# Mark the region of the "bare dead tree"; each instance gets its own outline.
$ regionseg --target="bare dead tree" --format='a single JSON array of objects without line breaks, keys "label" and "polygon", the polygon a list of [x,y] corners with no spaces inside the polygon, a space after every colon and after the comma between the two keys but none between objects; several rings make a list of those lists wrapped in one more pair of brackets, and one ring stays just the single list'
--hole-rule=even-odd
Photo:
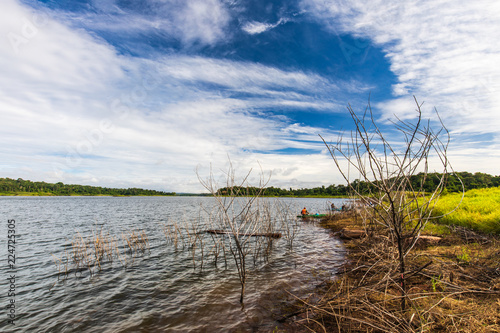
[{"label": "bare dead tree", "polygon": [[270,177],[266,179],[261,171],[260,182],[256,192],[248,193],[249,187],[248,180],[252,171],[251,169],[241,180],[237,180],[236,173],[230,161],[229,166],[226,176],[226,182],[225,187],[228,191],[222,195],[218,190],[219,187],[213,176],[212,172],[207,180],[203,180],[198,176],[200,183],[211,193],[215,200],[216,206],[215,213],[211,215],[211,223],[223,232],[227,231],[228,249],[234,260],[237,270],[241,286],[240,303],[243,303],[248,270],[247,263],[247,255],[257,252],[251,245],[259,246],[259,243],[251,242],[256,234],[266,234],[270,229],[271,222],[269,215],[264,213],[264,209],[260,202],[261,197],[265,187],[269,181]]},{"label": "bare dead tree", "polygon": [[295,218],[294,208],[292,210],[291,203],[287,203],[282,201],[276,200],[275,205],[274,211],[277,212],[277,217],[279,224],[280,228],[283,232],[284,237],[290,249],[294,248],[293,247],[293,243],[299,231],[301,226],[301,222]]},{"label": "bare dead tree", "polygon": [[[421,105],[414,97],[416,105],[416,116],[413,121],[405,121],[398,118],[393,124],[399,134],[399,139],[388,140],[377,125],[369,102],[362,116],[355,113],[349,104],[348,110],[356,128],[346,140],[341,134],[335,144],[329,144],[320,136],[328,149],[335,164],[353,193],[361,201],[362,206],[376,223],[383,226],[388,232],[398,253],[401,296],[401,308],[405,311],[406,303],[405,258],[415,245],[426,224],[432,219],[432,211],[445,186],[448,175],[453,171],[449,163],[447,152],[450,139],[449,133],[435,109],[439,125],[434,129],[429,120],[422,119]],[[435,184],[433,191],[429,193],[424,191],[424,183],[431,175],[429,171],[431,160],[441,169],[439,173],[431,173]],[[422,174],[421,182],[416,186],[410,179],[418,173]],[[360,181],[351,182],[350,175],[353,171],[358,175]],[[363,189],[358,186],[362,181],[366,184]]]}]

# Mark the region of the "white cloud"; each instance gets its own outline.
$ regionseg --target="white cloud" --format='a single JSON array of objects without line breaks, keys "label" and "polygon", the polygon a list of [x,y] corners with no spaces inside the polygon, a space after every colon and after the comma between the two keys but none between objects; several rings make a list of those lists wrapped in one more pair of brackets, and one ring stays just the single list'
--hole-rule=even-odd
[{"label": "white cloud", "polygon": [[[115,2],[94,1],[98,13],[83,17],[79,29],[70,13],[33,11],[13,0],[6,0],[0,4],[0,36],[8,36],[0,40],[0,114],[2,125],[0,140],[7,143],[0,150],[0,171],[2,175],[36,180],[93,183],[109,186],[136,186],[181,191],[201,191],[195,175],[196,164],[225,168],[228,153],[239,170],[258,169],[257,160],[267,172],[273,170],[272,186],[308,187],[341,182],[317,135],[321,133],[327,138],[336,136],[326,130],[295,123],[285,116],[270,116],[265,113],[267,109],[292,110],[311,109],[324,112],[337,112],[345,108],[337,101],[350,93],[365,92],[371,88],[357,81],[333,81],[317,74],[298,70],[283,70],[260,64],[172,54],[149,60],[119,55],[116,49],[80,27],[91,25],[97,30],[112,30],[127,34],[157,31],[177,39],[185,46],[212,45],[223,42],[229,35],[230,14],[225,1],[148,0],[151,13],[129,12]],[[369,3],[338,1],[327,7],[323,2],[308,1],[307,8],[335,32],[346,32],[371,39],[384,50],[399,81],[393,87],[395,98],[376,105],[387,116],[397,115],[404,119],[412,116],[415,105],[410,94],[415,94],[428,113],[435,105],[454,134],[473,132],[497,133],[500,72],[497,65],[500,43],[496,40],[500,17],[494,3],[484,2],[450,6],[445,2]],[[498,154],[476,149],[478,142],[459,141],[449,153],[463,164],[472,159],[488,173],[500,161]],[[274,24],[250,22],[242,27],[249,33],[262,33],[286,21],[281,20]],[[291,155],[271,153],[286,149],[324,150],[321,154]],[[483,163],[479,155],[496,163]]]},{"label": "white cloud", "polygon": [[[123,79],[122,60],[116,56],[113,49],[106,44],[98,43],[88,35],[75,33],[52,19],[49,14],[34,11],[18,5],[14,0],[2,2],[0,13],[0,34],[8,38],[0,38],[0,64],[2,71],[0,78],[0,109],[2,121],[11,146],[25,143],[25,149],[65,142],[64,135],[75,132],[87,122],[89,114],[97,115],[104,109],[100,102],[110,91],[109,87]],[[69,125],[69,118],[77,121]]]},{"label": "white cloud", "polygon": [[280,25],[285,23],[289,20],[282,18],[280,18],[277,23],[273,24],[254,21],[247,22],[242,26],[242,30],[243,30],[249,34],[253,35],[255,34],[259,34],[269,30],[275,28]]},{"label": "white cloud", "polygon": [[118,12],[120,11],[118,5],[116,4],[116,0],[92,0],[91,2],[94,7],[104,12]]},{"label": "white cloud", "polygon": [[170,78],[186,82],[191,82],[215,84],[235,92],[242,92],[263,95],[271,95],[274,99],[278,93],[283,97],[287,96],[291,99],[301,99],[305,97],[300,91],[313,92],[317,94],[329,94],[340,91],[341,87],[350,87],[350,83],[346,84],[341,82],[337,83],[332,82],[316,74],[306,73],[299,71],[286,71],[256,63],[211,59],[202,57],[172,56],[161,59],[157,69]]},{"label": "white cloud", "polygon": [[[479,151],[479,147],[495,148],[499,139],[500,115],[497,108],[500,104],[500,50],[500,2],[492,0],[468,1],[433,0],[423,1],[337,1],[305,0],[301,3],[306,10],[334,33],[340,34],[348,33],[358,37],[367,38],[383,50],[390,62],[390,70],[396,74],[398,81],[392,88],[394,97],[376,105],[385,120],[395,114],[404,119],[413,117],[415,106],[411,96],[416,95],[419,102],[425,102],[423,109],[426,116],[436,107],[445,124],[456,139],[453,144],[469,151],[469,159],[459,159],[456,166],[463,169],[496,172],[490,165],[495,165],[499,158]],[[490,133],[493,139],[473,144],[459,143],[470,135],[477,133]],[[483,161],[475,164],[471,161]]]},{"label": "white cloud", "polygon": [[229,10],[225,3],[219,0],[148,0],[137,3],[123,4],[98,0],[94,0],[93,5],[97,11],[87,11],[83,17],[80,13],[75,14],[59,12],[57,16],[66,17],[69,24],[81,24],[90,30],[107,31],[123,34],[135,34],[142,37],[146,33],[156,32],[179,40],[187,48],[194,44],[213,45],[224,41],[229,33],[228,28],[231,18]]},{"label": "white cloud", "polygon": [[186,4],[181,11],[181,15],[175,16],[174,24],[182,36],[185,43],[192,43],[199,40],[204,43],[211,44],[224,38],[225,34],[225,30],[230,18],[227,10],[222,2],[218,0],[189,0],[181,2]]},{"label": "white cloud", "polygon": [[[0,81],[0,114],[3,129],[0,133],[0,140],[7,143],[0,150],[0,176],[37,180],[110,186],[137,186],[179,191],[201,191],[195,175],[195,165],[213,162],[220,165],[230,155],[244,170],[258,160],[269,169],[290,170],[275,176],[276,181],[284,183],[304,171],[303,184],[329,181],[329,169],[315,175],[320,163],[310,166],[311,157],[257,153],[263,151],[288,148],[321,149],[314,129],[301,130],[284,116],[278,117],[263,116],[260,110],[278,105],[290,108],[306,107],[321,110],[337,105],[331,94],[340,94],[343,87],[355,87],[352,82],[336,84],[318,75],[299,71],[285,71],[263,65],[186,56],[168,56],[155,60],[126,57],[118,54],[113,47],[81,29],[74,29],[56,20],[54,11],[42,15],[13,1],[3,1],[0,10],[0,35],[5,36],[12,32],[23,38],[15,49],[8,39],[0,39],[0,65],[3,71]],[[314,93],[326,97],[319,102],[307,96]],[[248,94],[243,98],[234,98],[232,94]]]},{"label": "white cloud", "polygon": [[[500,3],[488,0],[482,1],[413,1],[409,2],[391,1],[372,1],[368,3],[364,1],[325,1],[305,0],[302,5],[334,31],[353,34],[359,37],[369,38],[382,48],[391,62],[391,69],[397,76],[399,81],[392,89],[396,96],[414,95],[428,105],[436,106],[447,123],[456,130],[463,126],[477,132],[496,132],[500,124],[500,115],[497,110],[500,100],[500,67],[495,65],[500,59],[500,36],[497,32],[500,28]],[[388,115],[401,105],[401,99],[384,102]],[[412,113],[413,107],[406,111]]]}]

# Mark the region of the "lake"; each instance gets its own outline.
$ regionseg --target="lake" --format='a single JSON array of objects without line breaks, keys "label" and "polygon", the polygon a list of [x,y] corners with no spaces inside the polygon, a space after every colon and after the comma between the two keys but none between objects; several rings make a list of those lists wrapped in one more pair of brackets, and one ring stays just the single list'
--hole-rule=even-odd
[{"label": "lake", "polygon": [[[227,266],[221,258],[216,266],[212,260],[201,261],[201,247],[189,248],[168,240],[165,231],[169,228],[195,228],[198,233],[208,228],[206,212],[212,209],[215,200],[210,197],[0,197],[0,204],[0,249],[1,256],[0,331],[7,332],[269,332],[279,325],[275,318],[279,305],[287,299],[285,290],[300,296],[337,272],[344,261],[344,250],[340,241],[312,222],[304,222],[294,218],[305,205],[310,212],[324,212],[332,201],[340,207],[343,199],[279,199],[292,209],[286,223],[298,227],[292,246],[283,238],[272,241],[272,249],[265,258],[247,262],[248,274],[243,307],[239,302],[240,284],[232,257],[227,254]],[[102,262],[101,269],[93,268],[93,275],[87,268],[75,270],[70,261],[66,265],[67,275],[60,264],[69,257],[75,240],[88,238],[99,233],[108,235],[115,240],[122,257],[111,262]],[[146,251],[127,252],[125,239],[131,231],[147,235],[148,247]],[[204,256],[210,257],[209,236],[203,233],[205,248]],[[13,234],[16,242],[9,247],[6,236]],[[15,315],[14,325],[9,323],[9,314]],[[8,255],[15,255],[15,265]],[[264,199],[273,202],[277,199]]]}]

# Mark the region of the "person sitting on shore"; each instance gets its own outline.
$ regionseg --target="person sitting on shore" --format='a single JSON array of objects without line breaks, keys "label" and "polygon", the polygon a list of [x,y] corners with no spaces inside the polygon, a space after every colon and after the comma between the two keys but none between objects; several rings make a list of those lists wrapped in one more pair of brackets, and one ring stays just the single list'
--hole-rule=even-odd
[{"label": "person sitting on shore", "polygon": [[301,215],[304,216],[309,214],[309,213],[306,208],[307,207],[304,207],[301,212]]}]

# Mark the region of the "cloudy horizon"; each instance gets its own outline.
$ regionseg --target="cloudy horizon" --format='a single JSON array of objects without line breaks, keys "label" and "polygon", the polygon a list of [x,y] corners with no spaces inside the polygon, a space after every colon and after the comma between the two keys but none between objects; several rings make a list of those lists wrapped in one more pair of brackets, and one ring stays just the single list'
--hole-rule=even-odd
[{"label": "cloudy horizon", "polygon": [[0,110],[2,122],[2,140],[0,177],[111,187],[135,187],[178,192],[203,192],[197,173],[204,179],[212,168],[217,175],[227,168],[229,159],[241,175],[254,168],[253,182],[258,182],[260,170],[271,175],[270,187],[299,188],[344,183],[319,136],[335,141],[339,133],[353,129],[346,106],[363,111],[369,99],[379,124],[388,124],[387,119],[411,119],[415,114],[414,95],[423,105],[424,116],[435,119],[435,108],[451,134],[449,157],[455,171],[484,172],[498,176],[500,112],[496,109],[500,102],[500,68],[497,64],[500,57],[500,4],[493,1],[412,1],[339,1],[299,0],[294,1],[150,0],[137,3],[121,0],[65,1],[5,0],[0,5],[0,65]]}]

